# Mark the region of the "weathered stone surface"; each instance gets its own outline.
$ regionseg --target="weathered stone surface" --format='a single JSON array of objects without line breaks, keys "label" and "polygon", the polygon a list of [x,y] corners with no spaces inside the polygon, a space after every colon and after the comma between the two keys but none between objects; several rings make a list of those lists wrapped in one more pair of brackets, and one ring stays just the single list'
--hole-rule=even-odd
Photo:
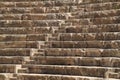
[{"label": "weathered stone surface", "polygon": [[0,74],[2,75],[0,75],[0,80],[6,80],[6,79],[5,75]]},{"label": "weathered stone surface", "polygon": [[16,66],[14,65],[0,65],[0,73],[14,73],[15,72]]},{"label": "weathered stone surface", "polygon": [[48,74],[52,73],[50,74],[59,74],[68,75],[66,74],[71,75],[76,75],[89,76],[104,77],[105,73],[106,72],[108,72],[106,71],[110,69],[102,68],[98,68],[92,67],[94,68],[90,67],[92,68],[84,67],[74,67],[70,66],[72,67],[57,66],[27,66],[29,70],[30,73],[37,73]]},{"label": "weathered stone surface", "polygon": [[21,57],[12,57],[14,58],[10,57],[6,58],[8,57],[0,57],[0,64],[23,64],[21,63],[25,60]]},{"label": "weathered stone surface", "polygon": [[118,0],[0,0],[0,80],[119,80],[120,78],[120,23],[120,1]]},{"label": "weathered stone surface", "polygon": [[24,35],[0,35],[0,41],[26,41],[26,36]]},{"label": "weathered stone surface", "polygon": [[27,35],[27,41],[45,41],[45,37],[46,38],[44,34],[42,35],[33,34],[31,35]]},{"label": "weathered stone surface", "polygon": [[26,48],[26,42],[21,42],[17,41],[19,42],[15,41],[10,41],[12,42],[0,42],[0,48]]},{"label": "weathered stone surface", "polygon": [[0,56],[30,56],[30,49],[13,49],[15,48],[11,49],[7,48],[9,49],[0,49]]}]

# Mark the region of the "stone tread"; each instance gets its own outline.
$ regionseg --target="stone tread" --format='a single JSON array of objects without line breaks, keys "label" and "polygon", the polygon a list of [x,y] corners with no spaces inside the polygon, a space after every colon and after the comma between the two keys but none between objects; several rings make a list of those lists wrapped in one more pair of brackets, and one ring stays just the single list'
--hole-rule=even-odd
[{"label": "stone tread", "polygon": [[[28,73],[32,73],[43,74],[55,74],[70,75],[77,75],[81,76],[79,75],[84,76],[99,77],[104,77],[106,72],[111,71],[115,72],[119,72],[120,70],[120,68],[116,68],[106,67],[99,67],[93,66],[95,67],[91,66],[93,67],[89,66],[69,66],[63,65],[65,66],[57,65],[33,65],[35,66],[31,65],[23,65],[23,67],[28,68]],[[92,75],[91,73],[92,71]]]},{"label": "stone tread", "polygon": [[[119,69],[120,63],[119,65],[120,61],[120,58],[114,57],[98,57],[100,58],[92,57],[69,57],[71,56],[67,57],[59,57],[55,56],[57,57],[51,56],[37,56],[39,57],[35,56],[37,57],[31,57],[31,58],[33,61],[27,64],[36,64],[49,65],[47,64],[52,65],[72,65],[87,66],[94,66],[109,67],[118,67]],[[107,63],[104,62],[108,61],[107,62]]]},{"label": "stone tread", "polygon": [[1,0],[0,3],[0,61],[0,80],[39,80],[37,79],[44,80],[116,80],[120,79],[120,39],[120,21],[119,17],[120,11],[120,0],[48,0]]}]

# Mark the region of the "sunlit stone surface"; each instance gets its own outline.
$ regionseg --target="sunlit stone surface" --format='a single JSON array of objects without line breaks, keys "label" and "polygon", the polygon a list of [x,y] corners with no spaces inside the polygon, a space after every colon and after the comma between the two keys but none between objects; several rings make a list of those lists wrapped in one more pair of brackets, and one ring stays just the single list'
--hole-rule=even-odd
[{"label": "sunlit stone surface", "polygon": [[0,0],[0,80],[120,80],[120,23],[120,0]]}]

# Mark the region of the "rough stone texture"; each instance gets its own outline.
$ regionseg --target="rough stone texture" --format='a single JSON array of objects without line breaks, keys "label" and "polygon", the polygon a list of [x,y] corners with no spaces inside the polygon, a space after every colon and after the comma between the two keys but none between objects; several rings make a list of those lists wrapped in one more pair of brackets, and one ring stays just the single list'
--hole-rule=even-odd
[{"label": "rough stone texture", "polygon": [[120,0],[0,0],[0,80],[120,80],[120,23]]}]

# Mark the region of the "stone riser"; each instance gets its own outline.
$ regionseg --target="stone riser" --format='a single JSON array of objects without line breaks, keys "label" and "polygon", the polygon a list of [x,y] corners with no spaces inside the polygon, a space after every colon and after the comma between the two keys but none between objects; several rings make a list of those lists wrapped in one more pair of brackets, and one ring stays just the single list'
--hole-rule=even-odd
[{"label": "stone riser", "polygon": [[88,67],[84,66],[65,66],[51,65],[35,65],[37,66],[33,65],[35,66],[31,65],[25,65],[22,67],[28,68],[28,73],[32,73],[43,74],[55,74],[70,75],[74,75],[78,76],[76,75],[83,76],[98,77],[105,77],[105,73],[109,71],[115,72],[119,72],[120,70],[120,68],[112,68],[98,67],[94,67],[86,66]]},{"label": "stone riser", "polygon": [[[30,13],[60,13],[62,12],[67,13],[71,12],[72,13],[74,11],[78,11],[76,12],[82,11],[80,12],[84,11],[87,12],[96,11],[100,11],[114,9],[119,9],[120,5],[120,4],[119,2],[111,3],[107,2],[109,3],[94,4],[92,4],[88,5],[90,4],[84,5],[83,5],[71,3],[69,5],[67,4],[62,3],[60,4],[59,2],[58,6],[50,7],[48,6],[54,5],[49,3],[51,2],[47,3],[45,4],[47,4],[46,7],[37,6],[40,5],[38,4],[39,5],[35,4],[38,5],[34,7],[30,6],[29,8],[29,4],[27,8],[26,6],[27,6],[27,2],[26,5],[24,5],[26,3],[23,3],[23,4],[24,7],[20,6],[22,7],[17,6],[19,7],[15,8],[14,9],[14,5],[16,5],[13,3],[12,2],[13,5],[9,6],[11,5],[7,3],[6,7],[8,8],[6,9],[7,8],[3,8],[4,6],[5,5],[1,3],[1,7],[2,5],[3,7],[0,8],[1,12],[0,10],[0,14],[4,14],[8,13],[6,14],[11,13],[17,14]],[[16,6],[19,5],[18,3]],[[25,6],[26,8],[24,8]],[[70,7],[71,6],[73,7]]]},{"label": "stone riser", "polygon": [[[54,20],[58,19],[61,20],[65,20],[69,18],[70,16],[70,14],[68,13],[63,13],[59,14],[61,13],[49,14],[50,13],[46,14],[31,14],[27,13],[29,14],[15,14],[17,15],[13,14],[8,14],[10,15],[6,14],[1,15],[3,14],[0,15],[0,20]],[[69,15],[69,16],[68,17],[68,15]]]},{"label": "stone riser", "polygon": [[48,57],[50,56],[46,57],[40,56],[42,57],[33,57],[30,59],[35,60],[27,64],[35,64],[50,65],[71,65],[86,66],[94,66],[109,67],[118,67],[119,69],[120,63],[120,59],[118,58],[111,58],[113,57],[109,58],[111,57],[107,58],[109,57],[105,58],[107,57],[102,58],[101,56],[101,58],[89,57]]},{"label": "stone riser", "polygon": [[73,25],[73,27],[71,26],[64,28],[63,27],[64,33],[95,33],[108,32],[120,32],[120,29],[119,24],[114,25],[116,24],[109,25],[111,24],[107,25],[108,24],[104,25],[92,25],[86,26],[88,25],[82,26],[78,26],[74,27]]},{"label": "stone riser", "polygon": [[72,13],[73,18],[72,16],[73,20],[74,18],[78,19],[83,18],[96,18],[109,17],[119,16],[120,10],[118,9],[114,10],[110,10],[98,11],[88,12],[78,13],[80,12]]},{"label": "stone riser", "polygon": [[46,42],[47,45],[48,43],[48,48],[96,48],[109,49],[118,49],[120,46],[120,42],[118,41],[52,41],[50,42]]},{"label": "stone riser", "polygon": [[[86,26],[79,26],[75,27],[73,26],[72,28],[72,26],[61,29],[62,31],[61,32],[59,31],[57,32],[62,33],[94,33],[98,32],[96,33],[100,32],[98,33],[105,32],[120,32],[120,26],[119,28],[120,25],[116,25],[118,24],[114,25],[107,25],[99,26],[101,25],[97,26],[96,25]],[[50,34],[51,32],[51,28],[49,27],[43,27],[45,28],[41,27],[16,27],[18,26],[14,27],[10,27],[8,28],[7,26],[5,27],[0,26],[3,28],[0,28],[0,34],[44,34],[45,33]],[[54,27],[53,28],[54,30]]]},{"label": "stone riser", "polygon": [[35,41],[29,41],[31,42],[23,41],[9,41],[7,42],[0,42],[0,48],[38,48],[38,43]]},{"label": "stone riser", "polygon": [[16,65],[9,65],[5,64],[7,65],[0,65],[0,73],[15,73],[16,71]]},{"label": "stone riser", "polygon": [[32,79],[37,80],[39,79],[44,80],[57,80],[55,79],[62,80],[85,80],[83,79],[92,80],[103,80],[103,78],[91,77],[83,76],[85,77],[79,76],[70,76],[56,75],[51,75],[47,74],[49,75],[45,74],[46,75],[42,74],[39,74],[41,75],[37,74],[33,75],[34,74],[20,74],[17,76],[17,80],[28,80]]},{"label": "stone riser", "polygon": [[36,21],[28,20],[22,20],[24,21],[19,20],[15,21],[16,20],[4,21],[4,20],[0,22],[1,23],[0,26],[3,27],[9,27],[7,26],[12,27],[17,27],[15,26],[19,27],[30,26],[30,27],[34,26],[38,27],[36,26],[60,26],[64,24],[70,24],[70,22],[72,26],[79,25],[93,25],[108,24],[119,24],[120,20],[119,22],[119,17],[110,17],[108,18],[93,18],[89,19],[91,18],[85,19],[76,19],[62,20],[46,20],[48,21],[42,20],[34,20]]},{"label": "stone riser", "polygon": [[9,49],[10,48],[6,49],[0,49],[0,56],[30,56],[31,54],[30,53],[31,49],[13,49],[15,48]]},{"label": "stone riser", "polygon": [[80,12],[70,13],[56,13],[50,14],[52,13],[40,14],[33,14],[35,13],[31,14],[32,13],[24,14],[15,14],[17,15],[13,14],[8,14],[10,15],[6,14],[1,14],[0,16],[0,20],[49,20],[53,19],[54,20],[59,19],[60,20],[73,19],[88,18],[95,18],[110,17],[119,16],[120,11],[118,8],[117,10],[113,10],[99,11],[88,12],[84,12],[80,13],[82,12],[78,13]]},{"label": "stone riser", "polygon": [[59,34],[61,33],[58,34],[58,37],[59,35],[58,40],[63,41],[86,41],[99,40],[120,40],[120,33],[116,33],[116,35],[114,31],[114,33],[109,33],[111,32],[107,33],[80,33],[82,34],[78,33],[79,34],[75,33],[69,33],[71,34],[67,33],[68,34],[64,33]]},{"label": "stone riser", "polygon": [[0,57],[0,64],[22,64],[24,61],[24,57]]},{"label": "stone riser", "polygon": [[35,34],[30,34],[32,35],[29,34],[27,35],[0,35],[0,41],[45,41],[45,37],[46,38],[44,34],[37,34],[39,35]]},{"label": "stone riser", "polygon": [[0,27],[28,27],[26,26],[31,27],[37,27],[37,26],[41,27],[48,26],[52,26],[56,27],[57,26],[62,26],[60,25],[64,23],[64,21],[60,20],[46,20],[48,21],[44,20],[33,20],[35,21],[29,20],[11,20],[7,21],[5,20],[1,20],[0,23]]},{"label": "stone riser", "polygon": [[4,27],[0,28],[0,34],[21,34],[25,35],[29,34],[27,35],[31,34],[35,35],[36,34],[42,34],[46,33],[49,34],[50,32],[50,28],[46,27],[42,28],[44,27],[19,27],[15,26],[17,27],[11,27],[7,28],[9,27]]},{"label": "stone riser", "polygon": [[85,49],[87,48],[83,49],[79,49],[81,48],[75,49],[76,48],[72,49],[66,49],[68,48],[64,49],[66,48],[61,49],[53,48],[55,49],[52,48],[50,49],[46,49],[44,54],[42,55],[45,56],[72,56],[87,57],[120,57],[120,53],[119,55],[120,50],[116,49],[100,49],[94,48],[96,49],[92,48],[94,49]]},{"label": "stone riser", "polygon": [[[68,33],[59,33],[58,36],[57,40],[64,41],[85,41],[100,40],[119,40],[120,38],[120,33],[114,33],[116,32],[112,33],[114,32],[109,33],[111,32],[107,33],[77,33],[79,34],[75,33],[70,34]],[[4,35],[6,34],[2,35],[4,34],[0,35],[0,41],[45,41],[47,37],[47,35],[43,34],[34,34],[20,35],[11,35],[13,34],[9,35]]]},{"label": "stone riser", "polygon": [[[120,0],[48,0],[7,0],[1,0],[0,3],[0,59],[0,80],[39,80],[37,79],[44,80],[109,80],[118,80],[120,77],[120,49],[119,51],[120,45],[120,24],[119,26],[120,21],[119,17],[120,11]],[[8,76],[8,73],[11,73],[12,76]],[[5,73],[5,76],[1,76],[1,75]],[[3,78],[6,77],[6,79]]]},{"label": "stone riser", "polygon": [[79,25],[94,25],[107,24],[119,24],[120,22],[119,21],[119,17],[106,17],[102,18],[94,18],[80,19],[73,19],[65,20],[66,24],[69,23],[71,23],[72,26]]}]

